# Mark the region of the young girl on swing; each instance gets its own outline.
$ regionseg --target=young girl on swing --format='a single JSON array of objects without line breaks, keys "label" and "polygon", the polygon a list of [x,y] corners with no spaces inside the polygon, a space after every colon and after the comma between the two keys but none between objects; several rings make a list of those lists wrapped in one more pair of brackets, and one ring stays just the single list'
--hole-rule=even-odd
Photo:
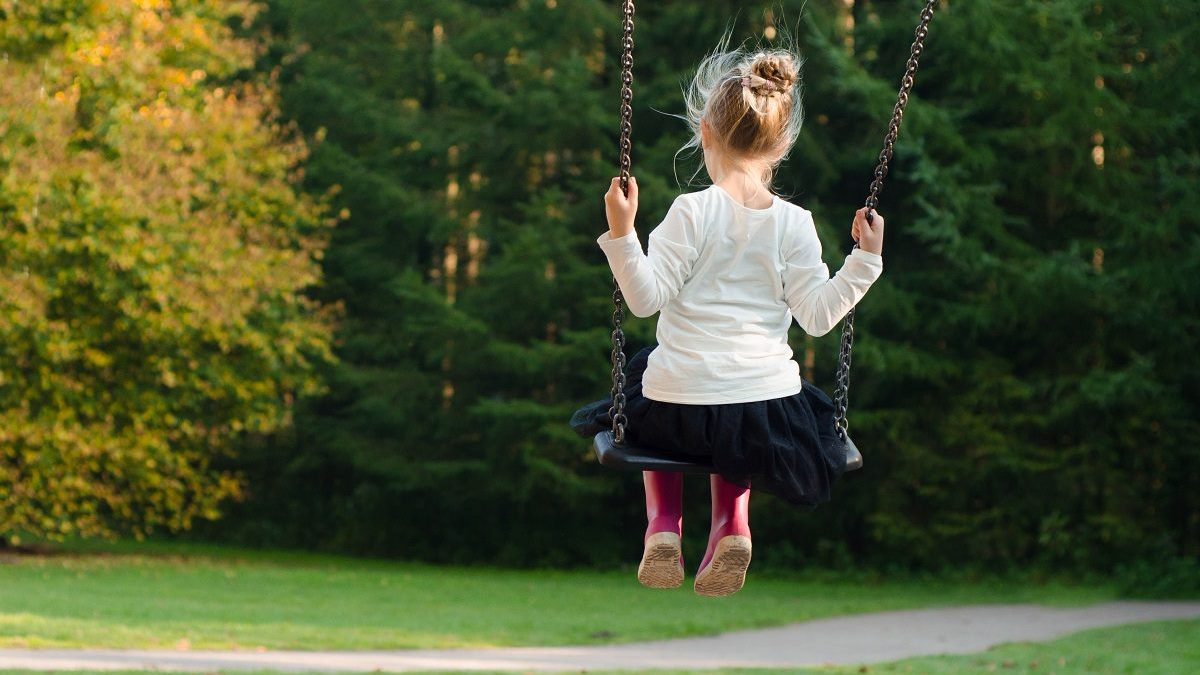
[{"label": "young girl on swing", "polygon": [[[750,51],[720,47],[701,63],[686,96],[687,119],[694,135],[686,147],[701,147],[711,187],[677,197],[660,225],[650,233],[648,254],[643,254],[634,226],[638,202],[637,180],[630,179],[627,197],[615,177],[604,199],[609,230],[598,238],[630,311],[641,318],[661,311],[656,334],[658,346],[643,350],[630,360],[626,391],[627,439],[635,445],[711,457],[717,472],[711,478],[711,523],[707,549],[694,580],[695,592],[710,596],[728,595],[741,589],[752,554],[748,514],[751,485],[799,506],[812,507],[829,499],[831,485],[844,469],[845,457],[835,432],[833,403],[822,391],[802,379],[786,336],[793,317],[812,336],[827,334],[863,296],[882,271],[883,218],[875,214],[868,225],[864,208],[855,213],[850,233],[859,244],[831,279],[810,212],[776,197],[770,189],[773,173],[795,142],[802,120],[797,87],[798,58],[786,50]],[[685,578],[680,541],[682,522],[682,473],[644,472],[648,524],[638,579],[652,588],[677,588]],[[611,425],[606,406],[592,404],[586,425],[574,419],[576,430],[587,436]]]}]

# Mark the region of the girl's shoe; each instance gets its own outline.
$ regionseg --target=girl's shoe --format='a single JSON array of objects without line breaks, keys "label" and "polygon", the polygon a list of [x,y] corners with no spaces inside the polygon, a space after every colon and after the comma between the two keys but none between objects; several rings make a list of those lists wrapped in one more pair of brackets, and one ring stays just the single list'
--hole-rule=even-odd
[{"label": "girl's shoe", "polygon": [[751,544],[749,524],[749,488],[725,480],[721,475],[713,474],[710,480],[712,500],[712,517],[707,551],[695,580],[695,591],[700,595],[714,597],[730,595],[742,588],[751,557]]},{"label": "girl's shoe", "polygon": [[641,584],[649,588],[666,589],[677,588],[682,584],[684,577],[684,569],[682,560],[680,536],[673,532],[658,532],[646,538],[644,553],[638,569],[638,579]]},{"label": "girl's shoe", "polygon": [[730,595],[737,592],[743,587],[746,573],[751,559],[752,546],[750,537],[738,535],[724,536],[717,543],[711,559],[696,575],[694,587],[696,593],[703,596],[718,597]]}]

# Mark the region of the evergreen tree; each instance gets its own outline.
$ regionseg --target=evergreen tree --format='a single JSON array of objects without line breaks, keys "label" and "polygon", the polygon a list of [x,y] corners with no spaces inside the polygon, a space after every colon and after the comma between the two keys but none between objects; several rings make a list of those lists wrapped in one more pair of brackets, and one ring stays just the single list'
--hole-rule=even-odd
[{"label": "evergreen tree", "polygon": [[[1176,49],[1195,28],[1183,20],[1179,3],[1150,10],[1136,3],[1054,2],[953,4],[939,9],[883,205],[891,216],[884,279],[862,305],[852,410],[869,468],[848,480],[835,529],[793,521],[837,560],[847,555],[912,566],[973,563],[1001,567],[1032,563],[1103,568],[1133,559],[1196,554],[1196,500],[1186,486],[1196,478],[1198,454],[1189,442],[1197,417],[1180,348],[1194,346],[1194,284],[1166,281],[1160,250],[1175,249],[1184,270],[1195,264],[1186,229],[1188,209],[1162,206],[1179,199],[1178,178],[1195,179],[1196,142],[1188,111],[1150,92],[1172,80],[1181,99],[1195,96],[1194,66]],[[912,17],[891,3],[856,3],[852,44],[830,31],[810,55],[808,71],[824,74],[809,95],[810,128],[824,152],[805,145],[795,160],[799,170],[854,158],[854,133],[835,128],[843,122],[862,128],[861,110],[881,109],[881,102],[854,106],[856,97],[884,95],[875,84],[902,62]]]},{"label": "evergreen tree", "polygon": [[[591,320],[604,312],[604,271],[579,253],[597,216],[597,197],[577,187],[595,185],[612,116],[602,102],[610,64],[600,26],[612,18],[602,3],[538,4],[449,2],[430,5],[361,0],[342,4],[289,0],[274,5],[269,27],[286,38],[274,59],[282,63],[285,107],[307,132],[322,138],[308,166],[309,185],[319,193],[334,185],[350,215],[334,236],[326,262],[326,299],[345,304],[339,364],[327,372],[331,390],[299,416],[295,435],[258,449],[248,465],[263,495],[245,516],[244,535],[258,538],[286,521],[301,526],[276,536],[440,560],[497,555],[513,562],[528,562],[528,547],[513,539],[508,519],[518,514],[533,520],[575,513],[582,524],[595,510],[574,507],[613,490],[563,424],[572,404],[557,381],[583,382],[596,390],[604,372],[580,368],[580,362],[598,362],[607,330]],[[607,546],[600,540],[561,555],[564,562],[603,556]],[[589,325],[583,338],[564,331],[579,315]],[[553,538],[553,528],[526,528]]]}]

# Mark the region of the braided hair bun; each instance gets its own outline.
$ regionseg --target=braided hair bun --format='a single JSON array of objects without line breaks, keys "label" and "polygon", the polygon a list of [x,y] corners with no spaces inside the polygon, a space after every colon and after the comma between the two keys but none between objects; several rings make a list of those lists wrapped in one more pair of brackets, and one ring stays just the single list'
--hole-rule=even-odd
[{"label": "braided hair bun", "polygon": [[769,96],[777,94],[785,97],[790,96],[798,78],[798,74],[795,62],[788,54],[783,56],[775,54],[759,53],[749,65],[748,88],[757,96]]}]

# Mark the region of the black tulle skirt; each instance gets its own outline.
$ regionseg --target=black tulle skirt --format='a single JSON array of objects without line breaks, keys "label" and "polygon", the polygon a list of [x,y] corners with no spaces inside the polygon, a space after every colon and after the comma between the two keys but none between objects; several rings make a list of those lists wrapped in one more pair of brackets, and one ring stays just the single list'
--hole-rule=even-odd
[{"label": "black tulle skirt", "polygon": [[[635,445],[685,454],[711,456],[716,469],[728,481],[772,494],[796,506],[811,508],[830,499],[832,486],[845,468],[844,448],[835,430],[833,401],[822,391],[805,380],[802,391],[789,397],[744,403],[703,405],[669,403],[651,400],[642,396],[642,378],[652,346],[637,353],[629,362],[626,384],[627,441]],[[579,435],[589,438],[611,427],[611,396],[576,410],[570,424]]]}]

